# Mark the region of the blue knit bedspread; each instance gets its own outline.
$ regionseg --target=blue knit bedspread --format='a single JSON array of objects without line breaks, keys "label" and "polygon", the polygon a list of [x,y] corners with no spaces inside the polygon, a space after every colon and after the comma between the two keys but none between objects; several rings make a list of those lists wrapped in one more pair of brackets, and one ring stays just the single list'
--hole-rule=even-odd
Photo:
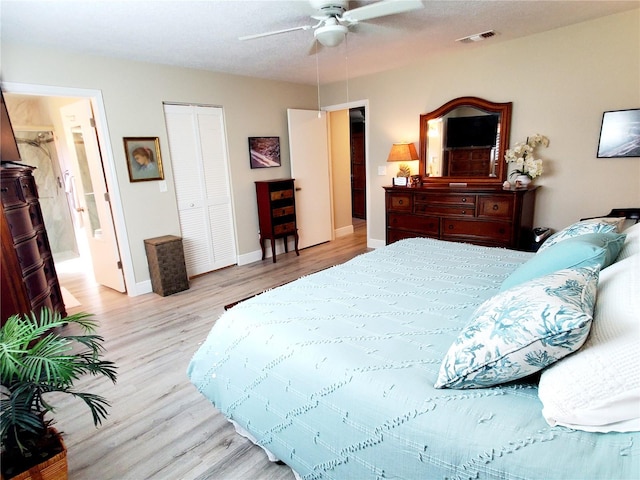
[{"label": "blue knit bedspread", "polygon": [[640,471],[640,434],[596,434],[549,426],[543,418],[535,379],[498,387],[472,390],[438,390],[433,387],[444,355],[477,306],[497,292],[503,279],[533,254],[502,249],[424,239],[407,239],[362,255],[346,263],[303,278],[240,303],[221,315],[188,367],[190,380],[223,414],[249,432],[260,445],[288,464],[303,479],[607,479],[638,478]]}]

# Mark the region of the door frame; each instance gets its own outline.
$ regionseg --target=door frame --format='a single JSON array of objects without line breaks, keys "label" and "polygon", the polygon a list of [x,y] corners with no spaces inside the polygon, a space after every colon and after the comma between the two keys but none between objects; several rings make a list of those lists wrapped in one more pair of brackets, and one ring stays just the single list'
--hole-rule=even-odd
[{"label": "door frame", "polygon": [[367,248],[376,248],[380,246],[379,242],[372,242],[370,232],[370,223],[371,213],[370,209],[371,201],[371,175],[369,147],[369,128],[370,130],[369,121],[370,116],[369,107],[369,101],[365,99],[366,100],[361,100],[321,107],[320,110],[328,112],[347,110],[354,108],[364,107],[365,113],[365,151],[366,187],[365,204],[366,212],[366,226]]},{"label": "door frame", "polygon": [[105,109],[101,90],[18,83],[14,82],[2,82],[2,90],[7,93],[38,96],[61,97],[72,97],[89,99],[92,105],[96,126],[96,131],[101,152],[103,168],[106,182],[109,193],[111,206],[111,213],[114,222],[116,241],[120,254],[127,295],[134,296],[144,292],[137,292],[135,280],[133,273],[133,265],[126,227],[124,220],[124,211],[122,205],[113,152],[111,145]]}]

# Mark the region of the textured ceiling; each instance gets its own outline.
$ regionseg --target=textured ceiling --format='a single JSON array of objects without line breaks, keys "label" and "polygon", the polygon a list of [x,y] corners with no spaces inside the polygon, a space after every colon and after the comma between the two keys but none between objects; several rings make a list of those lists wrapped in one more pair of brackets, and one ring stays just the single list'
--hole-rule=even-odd
[{"label": "textured ceiling", "polygon": [[[248,41],[239,41],[237,37],[316,23],[310,16],[317,13],[307,0],[288,1],[270,0],[253,1],[237,0],[154,0],[92,0],[70,1],[0,0],[1,40],[41,47],[60,48],[86,54],[121,58],[307,84],[324,83],[370,74],[418,62],[436,53],[451,50],[476,48],[640,7],[640,1],[558,1],[542,1],[422,0],[425,8],[412,12],[385,17],[359,24],[347,37],[347,41],[337,47],[320,49],[316,57],[312,30],[301,30]],[[479,43],[460,44],[456,39],[488,30],[496,30],[496,36]],[[373,2],[350,2],[350,9]]]}]

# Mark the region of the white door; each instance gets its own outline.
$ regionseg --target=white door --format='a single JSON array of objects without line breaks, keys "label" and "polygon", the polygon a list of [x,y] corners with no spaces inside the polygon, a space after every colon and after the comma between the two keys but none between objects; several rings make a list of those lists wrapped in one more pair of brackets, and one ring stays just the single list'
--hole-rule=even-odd
[{"label": "white door", "polygon": [[73,166],[73,177],[74,187],[78,193],[76,209],[81,216],[83,229],[87,239],[96,281],[100,284],[125,293],[125,285],[113,220],[100,152],[90,100],[82,100],[60,109],[67,143]]},{"label": "white door", "polygon": [[291,171],[292,176],[295,180],[296,198],[296,217],[299,235],[299,248],[304,248],[332,240],[332,210],[331,201],[327,117],[326,112],[305,110],[287,109],[288,119]]},{"label": "white door", "polygon": [[234,226],[226,140],[222,108],[185,105],[167,105],[164,108],[179,214],[187,274],[191,277],[237,263],[235,231]]}]

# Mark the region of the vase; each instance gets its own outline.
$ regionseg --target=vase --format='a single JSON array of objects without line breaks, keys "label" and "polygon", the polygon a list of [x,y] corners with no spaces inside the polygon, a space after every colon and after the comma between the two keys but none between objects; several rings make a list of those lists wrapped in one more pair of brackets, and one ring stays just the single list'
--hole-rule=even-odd
[{"label": "vase", "polygon": [[532,179],[527,175],[518,175],[515,179],[516,188],[519,187],[526,187],[531,183]]}]

